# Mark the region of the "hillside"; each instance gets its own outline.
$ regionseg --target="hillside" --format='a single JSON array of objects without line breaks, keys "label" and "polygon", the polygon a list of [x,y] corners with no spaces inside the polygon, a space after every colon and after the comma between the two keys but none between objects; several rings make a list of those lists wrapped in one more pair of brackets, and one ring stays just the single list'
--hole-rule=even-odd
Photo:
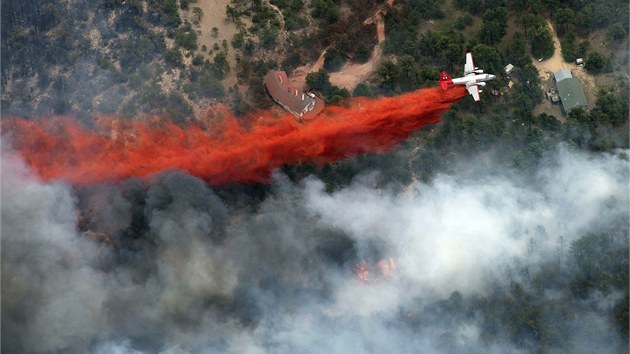
[{"label": "hillside", "polygon": [[[628,353],[630,236],[628,1],[616,0],[574,1],[512,0],[8,0],[1,3],[1,115],[2,353],[281,353]],[[271,101],[261,79],[271,69],[285,70],[293,84],[319,92],[326,101],[327,108],[311,122],[300,122]],[[460,77],[466,53],[473,52],[476,66],[498,76],[483,89],[480,102],[474,102],[461,85],[444,91],[436,84],[442,70]],[[568,111],[546,100],[544,91],[556,85],[551,76],[558,68],[570,68],[584,89],[589,105]]]}]

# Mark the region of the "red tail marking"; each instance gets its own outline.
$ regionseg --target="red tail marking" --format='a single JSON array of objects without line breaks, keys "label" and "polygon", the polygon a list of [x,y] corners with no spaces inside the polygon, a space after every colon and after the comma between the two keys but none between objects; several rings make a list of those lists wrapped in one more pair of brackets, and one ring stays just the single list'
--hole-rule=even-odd
[{"label": "red tail marking", "polygon": [[439,82],[441,85],[443,90],[447,90],[448,89],[448,85],[452,83],[452,80],[450,76],[446,71],[442,71]]}]

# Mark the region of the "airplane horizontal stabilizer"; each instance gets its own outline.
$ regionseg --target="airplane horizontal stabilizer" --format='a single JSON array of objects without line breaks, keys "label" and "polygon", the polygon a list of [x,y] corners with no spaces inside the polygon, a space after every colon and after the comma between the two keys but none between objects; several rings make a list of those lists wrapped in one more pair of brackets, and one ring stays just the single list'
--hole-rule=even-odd
[{"label": "airplane horizontal stabilizer", "polygon": [[446,71],[442,71],[439,82],[444,90],[446,90],[448,89],[448,85],[453,83],[451,82],[453,82],[450,76]]}]

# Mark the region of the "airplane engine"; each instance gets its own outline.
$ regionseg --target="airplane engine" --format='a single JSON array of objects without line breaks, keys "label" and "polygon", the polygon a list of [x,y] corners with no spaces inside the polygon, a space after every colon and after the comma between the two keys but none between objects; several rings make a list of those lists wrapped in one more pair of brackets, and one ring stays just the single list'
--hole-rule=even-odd
[{"label": "airplane engine", "polygon": [[483,72],[483,70],[482,69],[478,69],[473,71],[478,74],[482,74]]},{"label": "airplane engine", "polygon": [[482,87],[485,86],[486,86],[486,82],[478,82],[477,85]]}]

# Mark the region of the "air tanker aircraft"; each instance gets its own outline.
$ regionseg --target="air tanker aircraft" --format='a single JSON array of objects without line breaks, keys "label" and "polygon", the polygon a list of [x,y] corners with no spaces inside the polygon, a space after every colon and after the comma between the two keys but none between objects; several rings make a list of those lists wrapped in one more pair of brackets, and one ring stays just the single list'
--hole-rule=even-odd
[{"label": "air tanker aircraft", "polygon": [[466,53],[466,62],[464,68],[464,76],[459,78],[452,79],[446,71],[442,71],[439,82],[444,90],[447,90],[449,84],[458,85],[465,85],[470,95],[472,95],[475,101],[479,101],[480,97],[479,93],[483,90],[479,90],[479,86],[485,86],[487,81],[495,79],[495,75],[489,74],[484,74],[482,70],[475,67],[473,62],[472,53]]}]

